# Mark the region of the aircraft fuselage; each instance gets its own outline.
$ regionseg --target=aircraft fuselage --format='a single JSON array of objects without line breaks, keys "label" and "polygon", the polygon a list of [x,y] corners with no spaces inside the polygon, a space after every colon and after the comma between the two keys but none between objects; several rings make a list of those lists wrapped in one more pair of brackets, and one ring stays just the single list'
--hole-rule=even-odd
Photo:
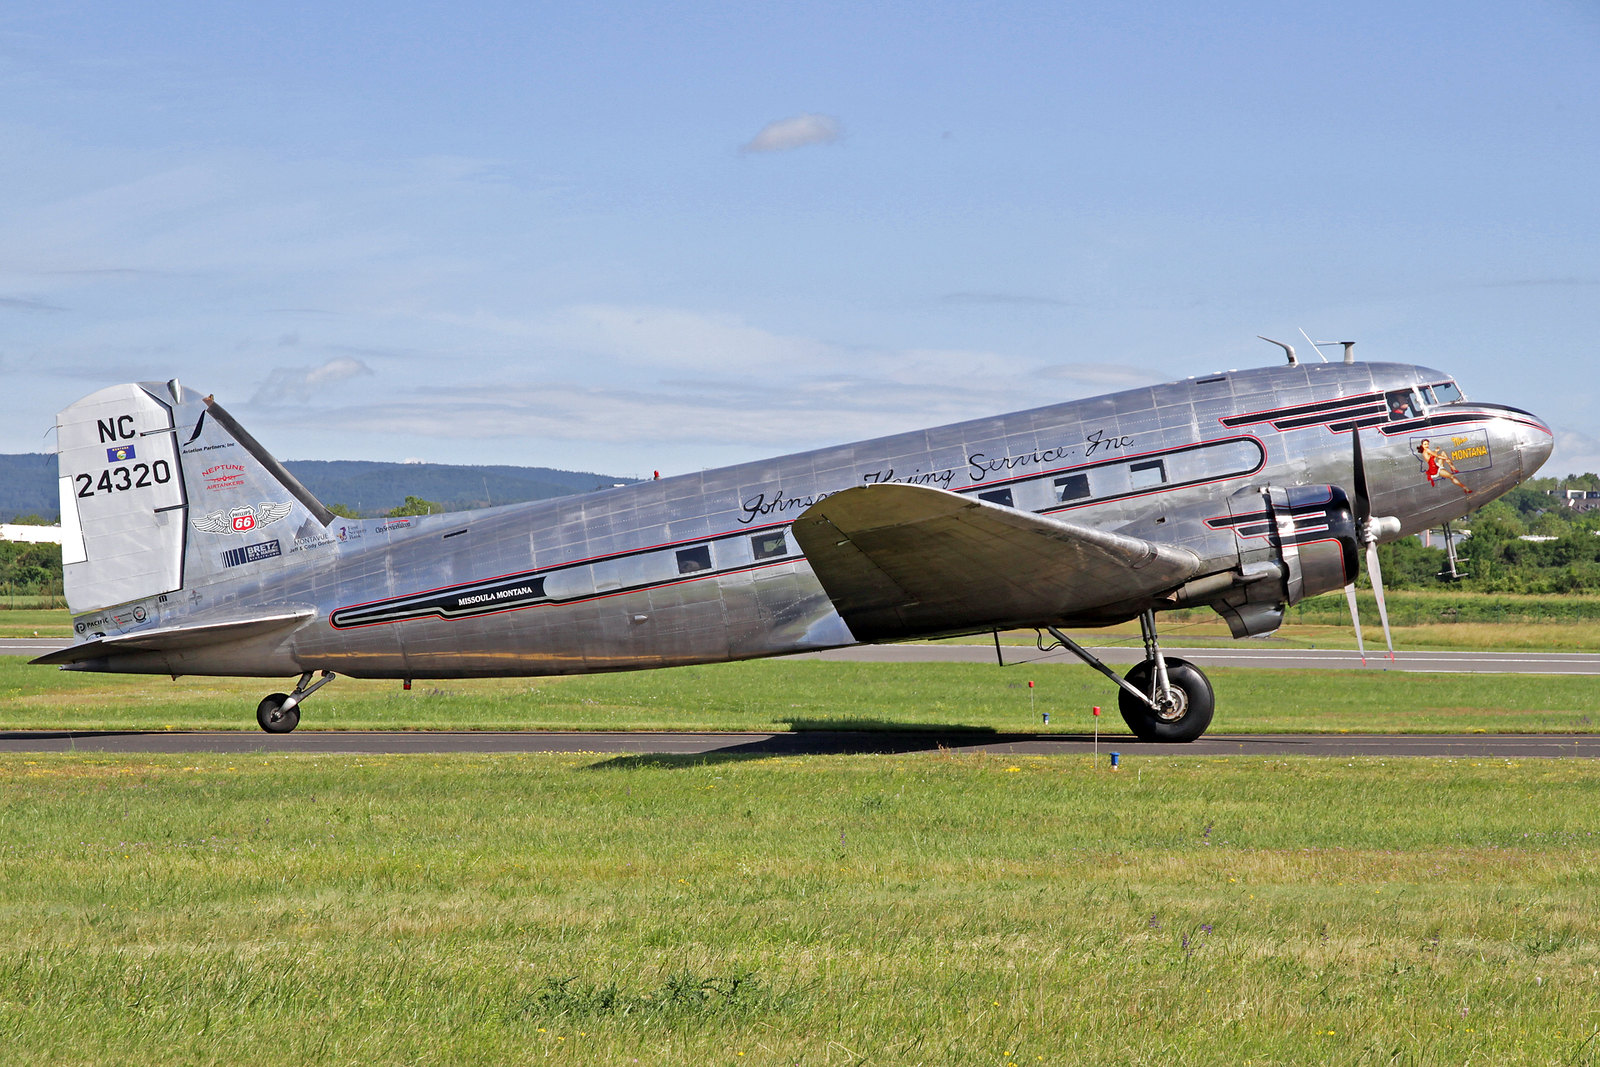
[{"label": "aircraft fuselage", "polygon": [[[588,673],[771,656],[858,643],[798,546],[790,524],[816,503],[850,487],[891,483],[921,485],[1186,549],[1202,560],[1199,575],[1223,574],[1271,554],[1266,539],[1251,540],[1229,516],[1233,501],[1261,486],[1350,485],[1352,428],[1360,426],[1373,512],[1398,519],[1398,537],[1456,519],[1525,480],[1550,453],[1550,429],[1525,411],[1452,399],[1447,374],[1404,364],[1328,363],[1235,371],[558,499],[464,513],[394,519],[336,520],[325,528],[276,531],[264,523],[246,530],[186,528],[185,559],[213,577],[173,593],[78,616],[80,635],[128,633],[134,606],[143,625],[170,626],[236,617],[245,608],[311,612],[302,626],[220,644],[124,652],[74,663],[75,669],[154,673],[276,676],[323,669],[359,677],[431,678]],[[1049,622],[1062,626],[1107,625],[1179,603],[1166,592],[1132,601],[1064,610],[1050,618],[996,619],[984,629]],[[283,565],[255,569],[230,563],[249,550],[268,553]],[[1454,481],[1419,449],[1424,438],[1445,456]],[[207,460],[184,451],[183,465]]]}]

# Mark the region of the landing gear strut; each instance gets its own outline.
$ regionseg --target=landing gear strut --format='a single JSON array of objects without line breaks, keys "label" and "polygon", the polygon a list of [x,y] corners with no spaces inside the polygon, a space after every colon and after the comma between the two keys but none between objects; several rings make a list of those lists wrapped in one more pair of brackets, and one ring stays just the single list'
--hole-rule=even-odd
[{"label": "landing gear strut", "polygon": [[293,692],[289,694],[277,693],[269,695],[260,702],[257,711],[258,723],[264,731],[271,733],[287,733],[293,731],[299,723],[300,715],[299,706],[304,698],[334,679],[334,672],[324,670],[315,684],[311,682],[313,672],[307,671],[302,675]]},{"label": "landing gear strut", "polygon": [[1165,656],[1158,645],[1153,611],[1146,611],[1139,617],[1146,658],[1128,671],[1124,680],[1091,653],[1053,626],[1047,631],[1063,646],[1119,685],[1119,709],[1127,725],[1141,740],[1159,742],[1190,742],[1201,736],[1210,724],[1214,709],[1214,695],[1208,680],[1197,667],[1183,659]]}]

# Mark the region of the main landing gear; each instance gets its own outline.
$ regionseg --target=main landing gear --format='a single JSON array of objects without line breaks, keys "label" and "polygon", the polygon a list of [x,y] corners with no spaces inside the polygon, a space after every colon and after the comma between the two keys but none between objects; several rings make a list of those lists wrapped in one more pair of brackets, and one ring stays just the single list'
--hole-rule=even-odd
[{"label": "main landing gear", "polygon": [[1214,709],[1214,695],[1206,676],[1194,665],[1180,658],[1164,656],[1158,644],[1153,611],[1146,611],[1139,617],[1146,658],[1129,670],[1125,678],[1120,678],[1100,660],[1055,627],[1045,628],[1055,640],[1120,686],[1119,709],[1128,726],[1140,740],[1159,742],[1190,742],[1200,737],[1210,724]]},{"label": "main landing gear", "polygon": [[293,731],[299,723],[300,716],[299,707],[304,698],[334,679],[334,672],[324,670],[316,683],[311,682],[313,672],[307,671],[302,675],[293,692],[289,694],[277,693],[269,695],[260,702],[257,711],[258,723],[264,731],[271,733],[287,733]]}]

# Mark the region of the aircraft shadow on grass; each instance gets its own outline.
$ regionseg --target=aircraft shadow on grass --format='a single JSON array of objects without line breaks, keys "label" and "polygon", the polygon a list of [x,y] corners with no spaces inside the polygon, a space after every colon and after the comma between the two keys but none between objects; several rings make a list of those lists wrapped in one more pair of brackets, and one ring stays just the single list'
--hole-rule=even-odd
[{"label": "aircraft shadow on grass", "polygon": [[[698,753],[636,753],[606,758],[590,766],[589,770],[621,770],[649,767],[687,769],[700,766],[787,756],[818,755],[886,755],[1011,745],[1038,745],[1061,746],[1052,750],[1025,750],[1026,754],[1085,754],[1094,743],[1107,751],[1134,746],[1146,747],[1146,743],[1126,734],[1000,732],[990,727],[962,726],[933,726],[873,719],[785,719],[789,731]],[[1284,744],[1284,738],[1229,737],[1228,743],[1248,750],[1258,744]],[[1171,754],[1181,754],[1180,746],[1171,746]]]},{"label": "aircraft shadow on grass", "polygon": [[[864,718],[860,719],[785,719],[790,731],[699,753],[638,753],[609,758],[592,765],[592,770],[616,770],[646,767],[679,768],[798,755],[887,755],[1038,742],[1090,744],[1094,739],[1092,734],[1042,734],[1002,732],[990,727],[942,726]],[[1134,739],[1118,735],[1129,743]],[[1101,737],[1102,745],[1110,739]]]}]

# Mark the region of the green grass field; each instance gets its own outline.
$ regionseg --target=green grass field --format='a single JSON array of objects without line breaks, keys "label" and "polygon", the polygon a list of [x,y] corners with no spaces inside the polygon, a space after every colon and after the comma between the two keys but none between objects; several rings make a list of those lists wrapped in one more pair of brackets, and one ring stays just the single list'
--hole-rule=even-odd
[{"label": "green grass field", "polygon": [[[1092,705],[1102,705],[1101,730],[1126,735],[1110,682],[1077,662],[1039,663],[1003,668],[987,664],[878,664],[780,659],[585,677],[420,683],[408,694],[396,683],[340,678],[307,700],[300,729],[456,729],[749,730],[965,728],[975,731],[1077,733],[1093,729]],[[1278,671],[1220,668],[1208,671],[1219,701],[1213,732],[1593,732],[1600,728],[1600,677],[1406,674],[1382,671]],[[19,657],[0,657],[0,729],[256,729],[254,706],[270,690],[286,688],[285,681],[102,675],[27,666]],[[1041,725],[1042,712],[1051,711],[1050,726]]]},{"label": "green grass field", "polygon": [[[1117,773],[1083,759],[934,754],[882,757],[437,756],[0,756],[0,1065],[135,1063],[1157,1064],[1600,1064],[1600,764],[1582,761],[1129,758]],[[862,664],[776,660],[619,675],[398,685],[341,678],[309,700],[302,728],[784,729],[950,727],[1007,732],[1087,730],[1096,702],[1108,737],[1123,733],[1108,683],[1080,664]],[[1600,678],[1214,670],[1219,731],[1593,731]],[[0,729],[255,728],[252,709],[270,682],[79,674],[0,657]]]},{"label": "green grass field", "polygon": [[0,1063],[1141,1064],[1589,1064],[1600,1060],[1600,766],[1580,761],[1149,759],[1091,773],[1087,759],[944,755],[756,759],[552,756],[280,757],[0,757]]}]

